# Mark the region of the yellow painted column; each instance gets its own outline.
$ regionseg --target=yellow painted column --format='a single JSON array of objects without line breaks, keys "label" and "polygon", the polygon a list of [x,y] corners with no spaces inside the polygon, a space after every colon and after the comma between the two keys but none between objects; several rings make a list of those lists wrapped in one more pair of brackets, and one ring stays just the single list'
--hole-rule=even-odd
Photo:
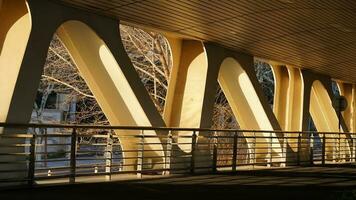
[{"label": "yellow painted column", "polygon": [[166,123],[166,124],[169,128],[173,122],[171,122],[173,116],[172,110],[174,109],[175,99],[176,94],[175,93],[177,85],[177,79],[179,70],[182,48],[183,39],[166,35],[167,36],[165,36],[169,44],[169,45],[171,52],[172,67],[168,85],[169,88],[168,88],[166,96],[164,110],[163,114],[163,118]]},{"label": "yellow painted column", "polygon": [[[304,91],[304,86],[302,77],[300,69],[290,66],[286,66],[282,65],[272,64],[272,67],[275,80],[274,112],[277,118],[280,123],[282,130],[287,131],[302,131],[302,125],[304,109],[303,101]],[[285,157],[287,157],[287,161],[295,162],[299,159],[307,159],[302,157],[302,155],[306,155],[307,153],[300,152],[298,156],[298,133],[287,133],[283,135],[287,138],[283,139]]]},{"label": "yellow painted column", "polygon": [[[31,18],[25,0],[2,0],[0,3],[0,95],[0,122],[7,122],[12,102],[13,95],[16,93],[18,94],[25,91],[25,88],[16,89],[16,85],[21,70],[21,66],[31,30]],[[14,178],[21,179],[27,178],[25,172],[27,168],[24,157],[18,156],[14,156],[10,155],[2,155],[0,159],[1,165],[1,170],[20,170],[17,172],[0,173],[0,179],[10,179]],[[13,153],[23,153],[26,149],[23,147],[8,147],[12,145],[24,143],[25,139],[13,138],[0,138],[0,154]],[[0,134],[6,133],[9,134],[14,132],[17,133],[25,133],[23,129],[4,129],[0,127]],[[0,183],[0,186],[12,184],[21,184],[21,182],[17,183]],[[8,163],[8,161],[18,161],[18,163]],[[19,120],[21,120],[21,113],[18,112]]]},{"label": "yellow painted column", "polygon": [[[0,82],[0,91],[1,95],[0,102],[0,121],[5,122],[7,118],[18,77],[28,41],[31,29],[31,18],[27,9],[25,0],[4,0],[1,5],[0,12]],[[19,90],[25,90],[23,88]]]},{"label": "yellow painted column", "polygon": [[303,102],[303,82],[300,70],[297,68],[290,66],[272,65],[275,81],[274,111],[275,114],[280,123],[283,130],[290,131],[300,131],[302,128]]},{"label": "yellow painted column", "polygon": [[287,130],[288,126],[287,111],[288,113],[287,99],[287,95],[289,98],[289,83],[290,79],[288,74],[288,70],[285,66],[279,65],[271,65],[272,70],[274,77],[274,103],[273,110],[275,115],[278,120],[282,130]]},{"label": "yellow painted column", "polygon": [[[204,104],[207,98],[206,99],[207,92],[211,90],[217,91],[211,88],[215,86],[214,83],[208,83],[208,69],[207,56],[202,42],[193,40],[186,40],[167,36],[168,41],[171,49],[173,63],[171,75],[169,82],[164,112],[164,117],[166,125],[170,127],[195,128],[210,128],[212,122],[205,110],[210,110]],[[190,131],[181,131],[172,134],[181,136],[177,140],[178,146],[173,150],[177,152],[176,155],[182,155],[180,158],[179,156],[172,162],[180,162],[183,164],[178,164],[172,165],[172,169],[186,167],[191,164],[185,164],[181,162],[189,163],[190,158],[186,156],[192,154],[192,137],[194,132]],[[202,151],[199,147],[194,153],[196,167],[208,167],[212,164],[207,161],[210,156],[210,151],[206,150]],[[198,136],[196,143],[200,144],[209,142],[208,140]],[[196,135],[206,135],[211,133],[195,132]],[[199,160],[204,157],[203,163]]]},{"label": "yellow painted column", "polygon": [[[207,65],[207,60],[203,45],[200,41],[186,40],[182,40],[170,38],[169,40],[172,51],[173,59],[173,66],[169,84],[164,112],[164,116],[166,121],[166,125],[170,127],[195,128],[200,128],[202,118],[203,102],[206,89]],[[191,148],[190,144],[180,145],[181,149],[186,152],[190,152]],[[190,143],[192,139],[188,138],[179,138],[178,143]],[[182,136],[186,135],[191,136],[192,132],[181,131],[178,134]]]},{"label": "yellow painted column", "polygon": [[[355,120],[356,122],[355,109],[355,98],[356,100],[355,91],[355,84],[348,83],[337,81],[337,84],[341,95],[345,97],[347,101],[348,105],[345,111],[342,112],[342,117],[350,133],[354,133],[356,129],[356,125]],[[350,152],[350,156],[352,156],[351,160],[354,160],[355,157],[356,141],[352,134],[347,136],[349,137],[347,137],[342,140],[342,144],[349,144],[350,147],[349,150],[354,152]],[[343,151],[348,151],[348,148]],[[346,156],[346,160],[348,158],[347,154]]]},{"label": "yellow painted column", "polygon": [[[266,113],[262,103],[256,92],[251,78],[236,60],[230,57],[225,59],[221,64],[218,80],[221,87],[228,101],[239,124],[241,129],[254,130],[269,130],[273,131],[274,129],[269,118]],[[270,153],[275,153],[274,157],[280,158],[282,155],[281,147],[279,141],[276,137],[275,133],[248,132],[243,134],[249,137],[247,140],[250,149],[254,149],[256,157],[255,158],[257,162],[261,163],[269,159]],[[269,144],[272,144],[272,152],[270,152]],[[271,135],[274,137],[271,142],[269,139]],[[257,139],[252,138],[257,135]],[[262,136],[266,138],[258,138]]]},{"label": "yellow painted column", "polygon": [[353,84],[341,82],[337,82],[338,87],[340,92],[340,95],[344,96],[347,100],[348,106],[345,111],[342,112],[342,115],[345,121],[346,126],[349,128],[350,132],[355,132],[354,113],[354,106],[355,96],[354,91],[355,85]]}]

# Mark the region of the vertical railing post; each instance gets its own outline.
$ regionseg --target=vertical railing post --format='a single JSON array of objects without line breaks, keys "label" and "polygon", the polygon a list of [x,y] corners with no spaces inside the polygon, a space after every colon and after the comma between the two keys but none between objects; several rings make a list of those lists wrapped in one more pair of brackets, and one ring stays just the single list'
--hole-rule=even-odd
[{"label": "vertical railing post", "polygon": [[326,154],[325,156],[326,144],[326,138],[325,133],[323,133],[323,137],[322,148],[322,165],[325,165],[325,158]]},{"label": "vertical railing post", "polygon": [[166,149],[165,158],[165,167],[164,171],[165,175],[169,175],[171,170],[171,162],[172,150],[172,146],[173,140],[172,131],[170,130],[167,137]]},{"label": "vertical railing post", "polygon": [[287,159],[287,141],[288,135],[289,134],[285,133],[283,135],[283,141],[282,152],[282,156],[281,161],[284,161],[284,163],[280,163],[281,168],[282,167],[286,167]]},{"label": "vertical railing post", "polygon": [[190,171],[191,173],[195,173],[195,167],[196,147],[197,138],[196,131],[193,131],[191,147],[191,156]]},{"label": "vertical railing post", "polygon": [[351,136],[353,150],[352,153],[353,151],[352,161],[355,162],[356,158],[356,144],[354,138]]},{"label": "vertical railing post", "polygon": [[272,134],[273,136],[272,132],[270,132],[269,145],[268,144],[269,149],[268,150],[269,158],[269,162],[267,166],[270,167],[272,166],[273,158],[273,153],[272,149],[273,145],[273,141]]},{"label": "vertical railing post", "polygon": [[36,144],[36,136],[34,132],[30,140],[30,150],[29,160],[28,175],[28,184],[29,186],[33,186],[35,182],[35,164],[36,160],[35,156]]},{"label": "vertical railing post", "polygon": [[350,144],[351,142],[350,149],[350,157],[349,161],[352,162],[353,162],[353,155],[354,147],[352,135],[350,133]]},{"label": "vertical railing post", "polygon": [[337,154],[338,156],[337,147],[337,138],[333,135],[331,136],[333,139],[332,154],[332,161],[333,163],[337,161]]},{"label": "vertical railing post", "polygon": [[144,134],[144,129],[143,131],[142,129],[141,134],[139,137],[140,139],[138,143],[137,161],[137,176],[138,178],[142,178],[142,173],[144,162],[144,147],[145,143]]},{"label": "vertical railing post", "polygon": [[237,155],[238,139],[238,135],[237,131],[234,132],[233,143],[233,150],[232,165],[232,171],[235,172],[236,172],[237,166]]},{"label": "vertical railing post", "polygon": [[106,148],[105,157],[106,161],[105,159],[106,164],[105,169],[105,173],[109,174],[109,178],[111,181],[112,164],[112,157],[113,143],[112,134],[110,130],[107,134],[107,138],[105,139],[107,139],[106,143],[107,141]]},{"label": "vertical railing post", "polygon": [[75,183],[76,173],[76,162],[77,144],[77,135],[76,128],[73,128],[72,134],[71,137],[71,146],[70,163],[70,177],[69,179],[70,183]]},{"label": "vertical railing post", "polygon": [[301,134],[299,131],[298,135],[297,150],[297,165],[299,166],[301,164],[300,161],[300,155],[301,151],[300,153],[301,149]]},{"label": "vertical railing post", "polygon": [[338,135],[338,157],[336,161],[341,162],[341,132],[339,132]]},{"label": "vertical railing post", "polygon": [[309,158],[310,162],[310,165],[313,165],[314,164],[313,160],[314,162],[314,157],[313,142],[313,136],[311,132],[309,134],[309,148],[310,154]]},{"label": "vertical railing post", "polygon": [[257,143],[256,132],[253,132],[254,137],[253,138],[253,145],[252,143],[253,147],[252,149],[253,153],[253,157],[252,161],[253,165],[252,165],[254,169],[255,164],[257,163],[256,152],[256,145]]},{"label": "vertical railing post", "polygon": [[213,152],[212,169],[213,173],[216,173],[217,171],[217,167],[218,151],[218,140],[216,131],[214,131],[214,134],[212,139],[213,141]]}]

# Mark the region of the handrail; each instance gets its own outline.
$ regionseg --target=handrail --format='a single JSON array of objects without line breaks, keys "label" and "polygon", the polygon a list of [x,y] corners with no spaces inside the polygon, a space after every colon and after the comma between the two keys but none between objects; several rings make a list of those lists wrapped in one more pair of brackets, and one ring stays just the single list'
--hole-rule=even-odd
[{"label": "handrail", "polygon": [[[72,128],[81,129],[79,128],[88,129],[100,129],[123,130],[145,130],[150,131],[148,130],[155,131],[185,131],[218,132],[244,132],[249,133],[247,132],[264,133],[299,133],[308,134],[312,133],[335,134],[340,134],[340,132],[327,132],[309,131],[293,131],[271,130],[255,130],[249,129],[251,130],[235,129],[223,129],[201,128],[192,128],[170,127],[162,127],[140,126],[116,126],[94,125],[84,125],[62,124],[52,124],[40,123],[42,124],[34,123],[23,124],[21,123],[6,123],[0,122],[0,127],[7,128]],[[341,132],[345,134],[356,134],[356,133],[346,132]]]},{"label": "handrail", "polygon": [[[0,152],[0,185],[7,182],[27,182],[29,186],[33,186],[38,180],[49,179],[67,178],[74,184],[76,177],[89,176],[123,174],[135,173],[139,177],[146,173],[156,173],[156,169],[162,175],[173,173],[194,173],[204,168],[205,171],[216,172],[220,170],[227,170],[236,171],[237,166],[249,166],[282,167],[288,165],[303,165],[326,164],[332,162],[355,163],[356,147],[356,137],[340,137],[342,133],[330,132],[320,132],[319,140],[314,140],[314,131],[247,130],[229,129],[191,128],[161,127],[135,126],[108,126],[61,124],[34,124],[0,123],[4,130],[4,134],[0,134],[0,140],[5,137],[7,143],[0,146],[6,147],[5,152]],[[10,164],[17,164],[20,160],[27,169],[27,174],[22,180],[7,178],[9,173],[20,173],[17,169],[12,168]],[[38,134],[32,131],[27,135],[28,128],[60,128],[55,130]],[[132,147],[122,148],[120,141],[113,138],[137,138],[131,141]],[[88,144],[82,136],[96,138],[100,140],[90,140]],[[168,134],[143,134],[146,132],[154,131]],[[148,140],[150,138],[159,138],[160,142]],[[178,131],[184,131],[192,133],[181,135]],[[114,130],[120,130],[122,134],[117,135]],[[267,133],[293,133],[291,134],[269,134]],[[12,157],[19,158],[19,161],[13,161]],[[287,151],[288,144],[292,151]],[[14,134],[17,132],[23,132],[23,134]],[[236,134],[238,133],[251,133],[249,134]],[[61,136],[61,142],[57,138]],[[154,146],[159,143],[160,147]],[[339,134],[336,138],[334,134]],[[97,149],[97,144],[101,145]],[[15,138],[24,138],[19,140]]]}]

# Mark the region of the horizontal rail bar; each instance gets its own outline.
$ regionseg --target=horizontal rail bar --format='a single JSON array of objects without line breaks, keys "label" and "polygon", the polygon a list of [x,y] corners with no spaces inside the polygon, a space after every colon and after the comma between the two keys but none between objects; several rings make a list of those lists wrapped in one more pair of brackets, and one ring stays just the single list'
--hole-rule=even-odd
[{"label": "horizontal rail bar", "polygon": [[327,132],[305,131],[292,131],[270,130],[252,130],[230,129],[220,129],[198,128],[190,128],[168,127],[160,127],[138,126],[114,126],[92,125],[85,125],[51,124],[41,124],[31,123],[27,124],[15,123],[4,123],[0,123],[0,127],[9,128],[67,128],[74,129],[72,128],[79,129],[99,129],[108,130],[106,129],[113,130],[135,130],[168,131],[192,131],[211,132],[209,133],[218,132],[243,132],[254,133],[252,132],[259,133],[308,133],[335,134],[339,134],[339,132]]}]

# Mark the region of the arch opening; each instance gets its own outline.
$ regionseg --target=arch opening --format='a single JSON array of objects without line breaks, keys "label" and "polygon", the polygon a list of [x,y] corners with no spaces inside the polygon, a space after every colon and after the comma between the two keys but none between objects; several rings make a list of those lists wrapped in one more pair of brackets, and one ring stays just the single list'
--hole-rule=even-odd
[{"label": "arch opening", "polygon": [[[47,56],[36,97],[31,117],[31,123],[48,124],[67,124],[110,125],[106,117],[88,86],[80,74],[69,53],[58,36],[55,33],[48,49]],[[77,160],[77,165],[83,165],[97,167],[97,172],[116,172],[122,169],[122,156],[120,142],[118,138],[97,138],[88,134],[102,135],[106,135],[110,134],[111,130],[79,129],[76,132],[82,136],[78,137],[77,149],[77,153],[82,158]],[[39,144],[36,149],[36,169],[47,168],[51,169],[51,174],[55,175],[58,171],[54,167],[62,166],[69,167],[69,154],[64,152],[70,152],[70,146],[57,144],[70,144],[70,138],[64,137],[38,137],[36,143]],[[66,130],[58,128],[37,128],[39,129],[29,129],[38,135],[61,133],[65,133]],[[119,167],[113,167],[109,168],[105,167],[108,157],[110,157],[110,164]],[[97,153],[95,154],[86,152],[91,151],[104,152],[103,154]],[[40,176],[47,176],[47,174],[41,173],[36,173]],[[111,155],[107,152],[110,148],[113,154]],[[99,145],[107,142],[107,146]],[[81,169],[78,169],[79,174]]]},{"label": "arch opening", "polygon": [[272,66],[265,62],[260,61],[255,59],[254,66],[256,72],[256,76],[266,98],[268,103],[272,108],[274,107],[275,87],[275,77],[272,68]]},{"label": "arch opening", "polygon": [[334,96],[340,96],[341,95],[339,83],[338,85],[337,82],[333,80],[331,81],[332,91]]},{"label": "arch opening", "polygon": [[[73,65],[77,68],[78,72],[76,77],[72,79],[75,83],[79,81],[88,86],[88,88],[76,88],[76,92],[87,97],[94,98],[97,102],[97,111],[102,112],[99,118],[103,124],[135,126],[152,126],[150,121],[122,70],[112,53],[103,40],[87,25],[79,21],[71,20],[62,24],[58,29],[56,33],[68,53],[68,56],[65,62],[73,62]],[[123,170],[132,170],[136,168],[137,162],[137,152],[131,151],[138,149],[138,138],[132,136],[141,134],[141,131],[114,131],[118,137],[123,153]],[[143,161],[153,168],[163,168],[162,164],[154,164],[157,163],[164,163],[163,148],[158,137],[145,138],[145,143],[149,143],[153,145],[145,145],[145,149],[150,150],[145,157],[156,157],[153,159],[147,159]],[[152,131],[144,131],[143,134],[157,136],[156,132]],[[88,119],[80,122],[93,122]],[[81,89],[84,89],[84,92],[77,92]],[[66,87],[73,86],[67,83]],[[85,130],[90,132],[91,130]]]}]

